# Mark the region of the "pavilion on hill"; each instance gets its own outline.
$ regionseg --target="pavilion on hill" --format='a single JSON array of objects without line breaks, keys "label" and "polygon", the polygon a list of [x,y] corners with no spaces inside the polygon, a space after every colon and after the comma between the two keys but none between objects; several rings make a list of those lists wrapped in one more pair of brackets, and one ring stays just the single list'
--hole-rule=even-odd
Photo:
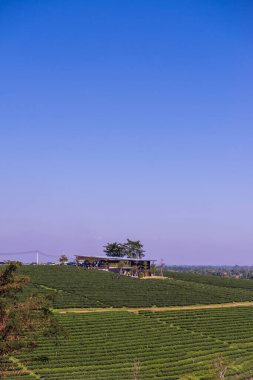
[{"label": "pavilion on hill", "polygon": [[151,277],[151,265],[155,263],[156,260],[141,259],[127,258],[116,257],[88,256],[82,256],[76,255],[76,261],[77,265],[83,267],[87,269],[91,269],[108,271],[129,276],[136,277]]}]

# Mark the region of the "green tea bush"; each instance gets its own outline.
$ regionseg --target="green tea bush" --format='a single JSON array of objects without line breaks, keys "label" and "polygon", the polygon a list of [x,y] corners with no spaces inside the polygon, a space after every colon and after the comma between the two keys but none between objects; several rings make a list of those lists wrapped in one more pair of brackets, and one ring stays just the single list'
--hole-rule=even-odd
[{"label": "green tea bush", "polygon": [[164,280],[144,280],[122,276],[118,278],[111,273],[68,266],[48,266],[41,265],[37,266],[24,266],[22,269],[23,273],[28,274],[31,278],[31,283],[28,292],[38,292],[49,295],[53,298],[53,304],[55,308],[88,308],[121,307],[151,307],[155,305],[159,307],[168,306],[221,303],[230,302],[253,301],[253,290],[247,290],[233,287],[219,286],[175,278]]},{"label": "green tea bush", "polygon": [[[56,316],[66,332],[68,338],[61,338],[58,346],[41,335],[39,347],[32,353],[25,352],[18,355],[19,360],[45,380],[64,380],[125,379],[132,380],[134,362],[138,361],[140,368],[139,380],[152,379],[166,380],[171,379],[186,379],[188,375],[200,379],[215,379],[211,371],[217,358],[221,356],[229,363],[226,378],[231,380],[248,378],[253,375],[253,328],[249,328],[253,318],[253,307],[238,307],[237,308],[169,311],[161,312],[144,311],[134,314],[126,311],[114,312],[98,312],[86,314],[61,314]],[[48,357],[48,361],[40,360],[44,355]]]}]

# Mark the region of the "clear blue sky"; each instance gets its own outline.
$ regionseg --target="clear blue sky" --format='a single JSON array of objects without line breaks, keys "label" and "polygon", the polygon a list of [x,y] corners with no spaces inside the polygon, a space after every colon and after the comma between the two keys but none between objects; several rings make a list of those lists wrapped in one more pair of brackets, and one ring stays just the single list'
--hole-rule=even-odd
[{"label": "clear blue sky", "polygon": [[7,252],[37,249],[50,253],[74,253],[100,254],[102,246],[109,241],[120,241],[129,238],[142,240],[149,257],[162,258],[169,264],[253,264],[253,69],[253,3],[249,0],[190,0],[142,0],[131,1],[65,0],[0,0],[0,252]]}]

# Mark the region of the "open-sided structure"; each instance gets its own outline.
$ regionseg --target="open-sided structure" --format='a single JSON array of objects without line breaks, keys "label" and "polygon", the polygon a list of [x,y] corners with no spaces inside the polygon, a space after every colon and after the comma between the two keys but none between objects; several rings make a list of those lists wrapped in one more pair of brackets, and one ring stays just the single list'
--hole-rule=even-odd
[{"label": "open-sided structure", "polygon": [[107,257],[83,256],[76,256],[76,262],[78,266],[81,266],[87,269],[93,269],[109,271],[130,276],[136,277],[141,276],[145,277],[147,276],[151,276],[151,265],[157,260],[139,259],[129,258]]}]

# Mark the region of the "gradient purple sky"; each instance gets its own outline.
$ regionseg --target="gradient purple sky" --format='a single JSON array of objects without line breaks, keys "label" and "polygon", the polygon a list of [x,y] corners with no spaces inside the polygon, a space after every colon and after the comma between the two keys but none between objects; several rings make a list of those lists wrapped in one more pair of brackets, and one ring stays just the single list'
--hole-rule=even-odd
[{"label": "gradient purple sky", "polygon": [[[253,83],[253,1],[194,0],[92,1],[43,0],[39,2],[4,0],[0,2],[0,207],[0,253],[37,249],[57,255],[63,251],[72,256],[76,254],[101,254],[102,246],[109,241],[123,241],[127,238],[142,240],[148,257],[163,259],[169,264],[253,264],[253,119],[252,115]],[[23,256],[23,260],[31,260],[35,257]],[[7,258],[0,255],[0,261]]]}]

